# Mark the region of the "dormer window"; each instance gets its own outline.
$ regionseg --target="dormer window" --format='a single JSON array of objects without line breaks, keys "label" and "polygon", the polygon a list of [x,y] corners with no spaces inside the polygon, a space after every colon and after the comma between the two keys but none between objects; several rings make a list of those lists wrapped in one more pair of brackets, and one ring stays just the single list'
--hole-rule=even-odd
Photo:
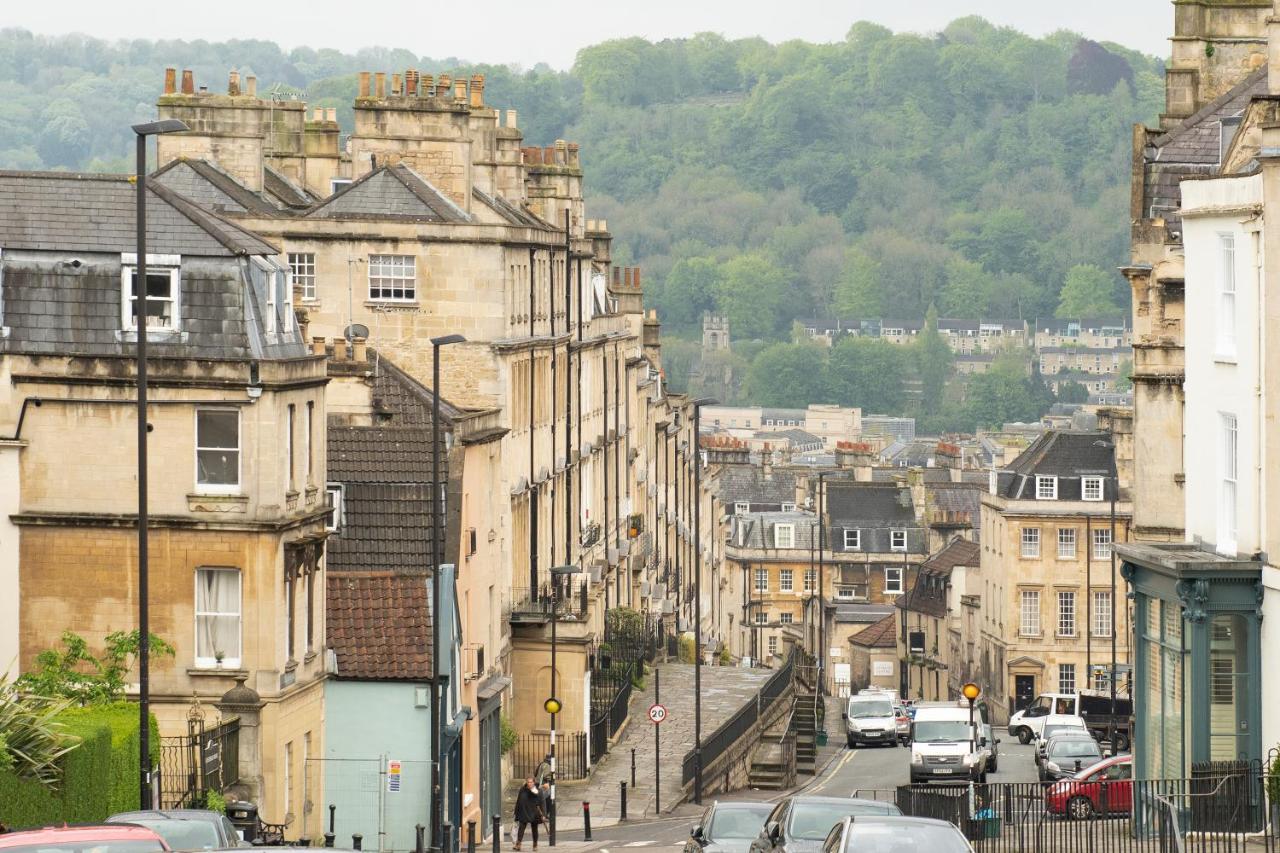
[{"label": "dormer window", "polygon": [[795,512],[797,508],[795,503],[781,503],[781,512]]},{"label": "dormer window", "polygon": [[846,529],[843,531],[844,547],[847,550],[860,550],[860,529]]},{"label": "dormer window", "polygon": [[907,547],[907,534],[905,530],[891,530],[891,550],[896,551],[906,551]]},{"label": "dormer window", "polygon": [[[155,255],[147,254],[146,299],[147,325],[149,330],[176,330],[179,326],[180,255]],[[121,255],[122,329],[136,330],[137,266],[137,254],[126,253]]]},{"label": "dormer window", "polygon": [[1055,476],[1048,476],[1036,475],[1036,496],[1037,500],[1058,500],[1058,478]]},{"label": "dormer window", "polygon": [[746,502],[735,502],[734,507],[734,514],[745,514],[749,512],[751,506]]},{"label": "dormer window", "polygon": [[1082,480],[1082,499],[1086,501],[1100,501],[1104,500],[1103,477],[1084,477]]}]

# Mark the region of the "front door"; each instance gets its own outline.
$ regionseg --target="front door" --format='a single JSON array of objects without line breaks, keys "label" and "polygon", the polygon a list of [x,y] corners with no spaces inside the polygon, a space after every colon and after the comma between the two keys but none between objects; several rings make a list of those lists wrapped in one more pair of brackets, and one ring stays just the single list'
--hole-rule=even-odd
[{"label": "front door", "polygon": [[1035,675],[1015,675],[1015,710],[1022,710],[1032,703],[1036,697],[1035,680]]}]

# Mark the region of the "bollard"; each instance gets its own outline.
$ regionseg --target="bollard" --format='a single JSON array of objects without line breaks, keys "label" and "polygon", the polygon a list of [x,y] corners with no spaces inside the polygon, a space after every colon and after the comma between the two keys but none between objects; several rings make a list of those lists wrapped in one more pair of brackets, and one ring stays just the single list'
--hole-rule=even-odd
[{"label": "bollard", "polygon": [[467,823],[467,853],[476,853],[476,821],[470,819]]},{"label": "bollard", "polygon": [[591,841],[592,839],[590,819],[590,804],[587,800],[582,802],[583,814],[583,822],[584,840]]},{"label": "bollard", "polygon": [[329,804],[329,834],[331,835],[335,834],[335,822],[336,804]]},{"label": "bollard", "polygon": [[492,853],[501,853],[501,825],[500,816],[496,814],[491,817],[492,825]]},{"label": "bollard", "polygon": [[620,781],[620,793],[621,797],[620,802],[620,821],[627,821],[627,785],[626,781]]},{"label": "bollard", "polygon": [[362,835],[357,833],[352,835],[352,850],[362,850]]},{"label": "bollard", "polygon": [[415,824],[415,835],[416,839],[415,846],[415,853],[424,853],[425,847],[425,826],[421,824]]},{"label": "bollard", "polygon": [[453,853],[454,849],[452,845],[452,833],[453,827],[451,823],[446,822],[441,825],[441,850],[445,853]]},{"label": "bollard", "polygon": [[324,847],[329,848],[333,848],[335,843],[335,835],[331,832],[326,832],[324,835]]},{"label": "bollard", "polygon": [[311,839],[307,837],[301,837],[296,841],[296,846],[300,847],[307,848],[311,847]]},{"label": "bollard", "polygon": [[631,748],[631,787],[634,789],[636,785],[636,752],[635,748]]}]

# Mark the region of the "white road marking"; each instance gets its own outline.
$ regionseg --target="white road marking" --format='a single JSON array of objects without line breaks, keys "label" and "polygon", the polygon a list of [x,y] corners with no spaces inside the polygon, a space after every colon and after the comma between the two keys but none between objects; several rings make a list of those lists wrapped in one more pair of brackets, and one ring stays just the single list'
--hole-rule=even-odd
[{"label": "white road marking", "polygon": [[[642,840],[624,844],[623,846],[629,848],[634,848],[650,846],[655,843],[653,840]],[[684,846],[682,844],[674,846]]]}]

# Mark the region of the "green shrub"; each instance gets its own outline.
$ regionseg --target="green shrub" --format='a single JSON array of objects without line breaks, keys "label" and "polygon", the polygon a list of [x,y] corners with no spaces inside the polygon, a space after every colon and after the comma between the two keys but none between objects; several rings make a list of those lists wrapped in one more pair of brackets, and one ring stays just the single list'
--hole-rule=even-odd
[{"label": "green shrub", "polygon": [[501,754],[505,755],[515,746],[518,738],[518,732],[505,715],[500,715]]},{"label": "green shrub", "polygon": [[695,642],[692,633],[685,633],[680,636],[679,643],[678,660],[683,663],[693,664],[695,661]]},{"label": "green shrub", "polygon": [[[79,744],[61,758],[62,782],[56,791],[35,781],[22,780],[11,770],[0,770],[0,822],[12,828],[38,826],[59,823],[81,823],[101,821],[112,813],[139,808],[138,709],[137,704],[120,703],[68,709],[58,716],[66,734],[76,739]],[[151,724],[151,749],[153,765],[159,762],[159,731],[153,717]]]}]

